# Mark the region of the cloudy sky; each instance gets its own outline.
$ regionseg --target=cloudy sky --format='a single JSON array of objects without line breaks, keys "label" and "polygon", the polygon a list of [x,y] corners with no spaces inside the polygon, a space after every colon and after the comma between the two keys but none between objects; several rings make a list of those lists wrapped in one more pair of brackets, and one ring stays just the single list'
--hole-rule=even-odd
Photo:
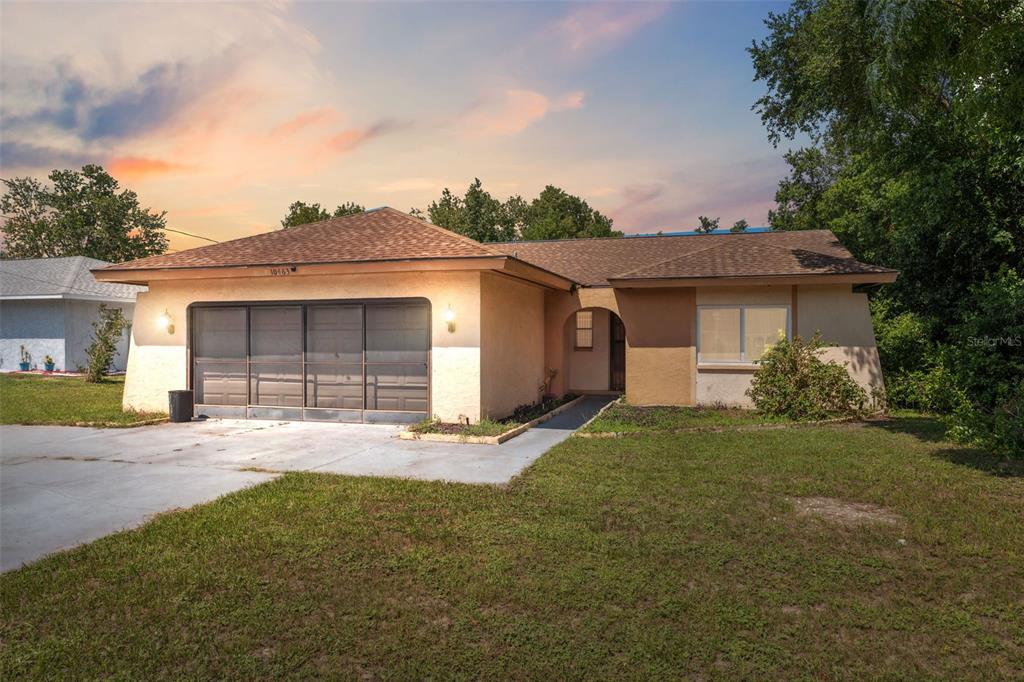
[{"label": "cloudy sky", "polygon": [[[731,2],[663,4],[473,3],[69,4],[4,2],[0,7],[0,175],[45,175],[50,169],[100,163],[152,208],[167,211],[169,227],[222,239],[257,233],[276,226],[290,202],[300,199],[332,207],[341,202],[423,208],[447,186],[461,192],[475,176],[499,199],[514,193],[531,199],[547,183],[580,194],[627,232],[692,228],[699,213],[763,225],[778,180],[785,172],[781,149],[772,149],[751,106],[764,88],[754,82],[746,46],[764,34],[762,19],[780,4]],[[203,243],[175,236],[171,245],[179,250]]]}]

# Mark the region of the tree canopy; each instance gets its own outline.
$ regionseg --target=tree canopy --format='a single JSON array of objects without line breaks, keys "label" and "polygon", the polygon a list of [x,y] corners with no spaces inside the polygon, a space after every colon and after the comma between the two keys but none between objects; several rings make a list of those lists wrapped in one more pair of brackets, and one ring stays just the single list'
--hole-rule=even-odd
[{"label": "tree canopy", "polygon": [[2,257],[7,258],[29,258],[83,256],[114,262],[122,262],[165,252],[169,243],[164,232],[166,212],[156,213],[140,206],[137,194],[128,189],[119,190],[119,183],[99,165],[86,165],[80,170],[54,170],[48,175],[52,186],[30,177],[4,179],[5,192],[0,202],[0,210],[5,218]]},{"label": "tree canopy", "polygon": [[501,202],[483,189],[481,179],[475,178],[463,196],[456,195],[446,187],[439,199],[431,203],[426,212],[431,222],[482,242],[603,237],[617,237],[623,234],[612,229],[612,219],[591,208],[586,201],[549,184],[538,196],[528,203],[522,196],[514,195]]},{"label": "tree canopy", "polygon": [[287,215],[281,220],[282,229],[344,216],[364,212],[366,208],[353,202],[346,202],[337,206],[333,212],[329,212],[318,203],[308,203],[301,201],[296,201],[289,206]]},{"label": "tree canopy", "polygon": [[699,224],[695,231],[702,234],[710,234],[719,228],[720,222],[720,218],[718,217],[712,218],[701,215],[698,219]]},{"label": "tree canopy", "polygon": [[[1019,329],[1024,311],[1018,308],[997,326],[978,321],[979,311],[1000,308],[1019,299],[1024,246],[1024,12],[1013,0],[962,0],[958,2],[912,2],[905,0],[796,0],[785,12],[767,16],[768,37],[750,47],[756,77],[767,85],[767,92],[755,105],[774,144],[804,134],[812,144],[785,154],[791,172],[779,185],[770,221],[773,229],[831,229],[860,259],[900,269],[899,281],[873,294],[877,329],[920,329],[929,335],[917,345],[936,349],[923,366],[944,367],[952,378],[936,383],[962,388],[966,407],[996,418],[1016,412],[1018,423],[1024,392],[1024,362],[1019,347],[998,343],[980,353],[965,335],[967,329]],[[922,369],[887,365],[887,383],[892,389],[899,374]],[[903,320],[899,325],[883,324],[882,313]]]}]

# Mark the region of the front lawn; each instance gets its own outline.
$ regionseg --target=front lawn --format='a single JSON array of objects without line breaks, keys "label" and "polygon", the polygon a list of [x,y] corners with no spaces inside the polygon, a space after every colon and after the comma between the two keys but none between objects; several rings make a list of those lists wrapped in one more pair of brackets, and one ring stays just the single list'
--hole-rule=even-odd
[{"label": "front lawn", "polygon": [[75,676],[129,679],[320,677],[358,678],[615,679],[745,678],[750,679],[1020,679],[1024,670],[1024,469],[942,441],[940,428],[927,419],[907,418],[884,423],[745,432],[666,434],[607,440],[573,438],[553,449],[507,488],[294,473],[187,511],[162,515],[141,529],[125,532],[0,577],[0,662],[6,678]]},{"label": "front lawn", "polygon": [[165,416],[157,413],[126,412],[122,410],[123,376],[109,377],[102,383],[94,384],[85,382],[84,378],[20,374],[0,374],[0,424],[95,424],[115,426],[127,426]]},{"label": "front lawn", "polygon": [[630,433],[663,431],[667,432],[676,430],[707,427],[711,428],[776,423],[785,423],[785,419],[765,416],[753,410],[707,407],[657,407],[635,406],[622,402],[616,402],[589,424],[583,431],[597,433]]}]

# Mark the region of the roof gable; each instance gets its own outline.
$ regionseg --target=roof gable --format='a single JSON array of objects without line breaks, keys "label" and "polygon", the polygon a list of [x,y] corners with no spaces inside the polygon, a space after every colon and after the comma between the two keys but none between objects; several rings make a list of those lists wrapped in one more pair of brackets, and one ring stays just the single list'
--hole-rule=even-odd
[{"label": "roof gable", "polygon": [[473,240],[388,207],[332,219],[273,231],[171,254],[164,254],[109,266],[109,270],[135,270],[263,265],[335,263],[396,260],[492,257],[500,254]]}]

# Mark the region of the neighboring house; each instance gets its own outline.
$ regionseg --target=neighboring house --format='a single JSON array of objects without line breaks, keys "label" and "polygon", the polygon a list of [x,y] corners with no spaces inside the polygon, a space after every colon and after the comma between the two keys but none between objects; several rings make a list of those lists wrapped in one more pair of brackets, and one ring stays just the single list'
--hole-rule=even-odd
[{"label": "neighboring house", "polygon": [[[57,371],[73,371],[88,364],[86,350],[92,341],[93,330],[92,323],[98,319],[98,310],[101,303],[122,309],[128,321],[132,319],[136,294],[146,288],[138,286],[97,281],[89,270],[109,265],[106,261],[78,256],[74,257],[13,260],[0,260],[0,372],[18,371],[22,346],[29,353],[31,369],[43,369],[45,356],[52,356]],[[129,345],[127,333],[122,336],[114,362],[114,370],[125,370]]]},{"label": "neighboring house", "polygon": [[198,415],[405,423],[433,414],[444,420],[502,418],[518,405],[538,400],[546,386],[549,393],[622,391],[637,405],[748,404],[745,394],[758,356],[782,334],[810,336],[818,329],[833,344],[826,356],[848,362],[852,376],[863,386],[881,385],[882,378],[865,294],[858,288],[896,280],[896,271],[857,262],[829,231],[817,231],[482,244],[388,208],[94,270],[99,280],[149,286],[139,297],[124,397],[126,408],[165,410],[168,389],[194,388]]}]

